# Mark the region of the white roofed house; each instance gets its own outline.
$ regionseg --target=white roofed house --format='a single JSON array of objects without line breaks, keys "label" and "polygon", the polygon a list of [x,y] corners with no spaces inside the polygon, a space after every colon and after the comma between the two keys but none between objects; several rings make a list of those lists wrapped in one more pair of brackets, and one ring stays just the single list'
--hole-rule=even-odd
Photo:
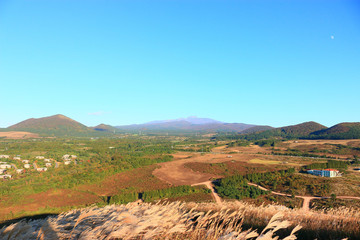
[{"label": "white roofed house", "polygon": [[2,169],[9,169],[13,167],[9,164],[1,164],[0,167]]},{"label": "white roofed house", "polygon": [[8,179],[12,178],[12,175],[6,174],[2,175],[0,175],[0,179]]},{"label": "white roofed house", "polygon": [[43,156],[37,156],[34,158],[39,159],[45,159],[45,157]]},{"label": "white roofed house", "polygon": [[46,163],[45,164],[46,167],[51,167],[52,165],[52,164],[48,162]]},{"label": "white roofed house", "polygon": [[6,159],[10,157],[9,155],[0,155],[0,158],[6,158]]},{"label": "white roofed house", "polygon": [[43,168],[39,168],[35,169],[39,172],[42,172],[47,171],[47,168],[45,167]]},{"label": "white roofed house", "polygon": [[22,160],[22,163],[26,163],[25,164],[29,163],[29,160]]},{"label": "white roofed house", "polygon": [[62,160],[63,158],[65,160],[70,158],[70,155],[68,154],[66,154],[62,156]]},{"label": "white roofed house", "polygon": [[4,174],[7,170],[5,169],[0,169],[0,174]]},{"label": "white roofed house", "polygon": [[76,159],[78,157],[75,155],[71,155],[72,160],[73,159]]},{"label": "white roofed house", "polygon": [[29,168],[32,166],[29,164],[24,164],[24,168],[30,169]]},{"label": "white roofed house", "polygon": [[17,168],[16,173],[20,174],[24,172],[24,169],[18,169]]},{"label": "white roofed house", "polygon": [[44,159],[44,161],[49,163],[50,162],[52,161],[49,159]]},{"label": "white roofed house", "polygon": [[71,161],[65,161],[64,164],[67,165],[71,164]]},{"label": "white roofed house", "polygon": [[21,160],[21,157],[13,157],[13,160]]}]

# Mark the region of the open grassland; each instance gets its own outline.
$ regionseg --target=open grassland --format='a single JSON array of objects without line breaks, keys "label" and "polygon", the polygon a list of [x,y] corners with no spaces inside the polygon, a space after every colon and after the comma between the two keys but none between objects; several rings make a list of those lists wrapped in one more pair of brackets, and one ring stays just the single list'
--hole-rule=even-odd
[{"label": "open grassland", "polygon": [[0,238],[5,239],[130,239],[206,239],[210,240],[221,239],[276,239],[280,237],[285,240],[296,239],[325,239],[329,240],[346,238],[350,239],[358,239],[360,219],[359,213],[348,209],[341,209],[331,212],[314,212],[308,213],[275,205],[259,206],[238,202],[227,203],[220,209],[218,205],[206,203],[199,204],[191,203],[186,204],[176,202],[169,204],[159,204],[133,203],[125,205],[113,205],[102,208],[95,207],[70,211],[56,216],[51,216],[44,219],[28,221],[23,220],[14,224],[4,226],[0,231]]}]

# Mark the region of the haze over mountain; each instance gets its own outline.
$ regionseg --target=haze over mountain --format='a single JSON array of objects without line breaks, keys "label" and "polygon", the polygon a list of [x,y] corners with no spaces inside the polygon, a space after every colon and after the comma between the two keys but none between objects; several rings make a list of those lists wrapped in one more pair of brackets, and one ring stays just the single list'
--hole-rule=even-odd
[{"label": "haze over mountain", "polygon": [[143,131],[205,131],[214,132],[221,131],[236,132],[240,132],[246,129],[256,126],[252,124],[236,123],[224,123],[213,119],[207,118],[189,117],[187,118],[182,118],[170,120],[164,120],[152,121],[147,123],[141,124],[126,125],[122,126],[117,126],[117,128],[122,130]]}]

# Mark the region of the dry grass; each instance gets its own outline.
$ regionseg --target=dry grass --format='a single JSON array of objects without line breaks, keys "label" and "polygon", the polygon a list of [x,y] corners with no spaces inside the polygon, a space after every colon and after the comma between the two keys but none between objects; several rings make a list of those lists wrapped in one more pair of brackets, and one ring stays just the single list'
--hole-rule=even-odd
[{"label": "dry grass", "polygon": [[[155,205],[144,203],[139,204],[135,203],[124,205],[117,205],[107,206],[103,208],[89,208],[80,210],[76,210],[61,214],[55,217],[49,217],[45,219],[28,221],[23,220],[9,226],[3,227],[0,231],[0,239],[125,239],[189,239],[196,240],[205,239],[209,240],[220,239],[260,239],[264,240],[271,239],[279,239],[274,235],[281,229],[288,228],[291,224],[288,220],[282,220],[284,213],[276,213],[270,220],[266,228],[259,233],[255,230],[242,231],[242,225],[244,213],[241,209],[234,211],[222,209],[218,211],[214,211],[210,210],[206,212],[196,211],[197,205],[190,209],[184,203],[174,202],[175,203],[159,204]],[[296,239],[295,232],[301,228],[296,226],[288,237],[283,239],[289,240]]]}]

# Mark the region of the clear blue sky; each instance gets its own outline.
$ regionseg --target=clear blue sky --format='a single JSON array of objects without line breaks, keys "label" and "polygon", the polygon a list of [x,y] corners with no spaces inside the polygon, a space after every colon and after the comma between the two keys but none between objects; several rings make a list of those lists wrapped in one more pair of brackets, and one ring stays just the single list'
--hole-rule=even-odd
[{"label": "clear blue sky", "polygon": [[281,1],[179,0],[156,1],[118,0],[0,0],[0,127],[6,127],[31,117],[42,117],[60,113],[90,126],[102,123],[118,125],[193,116],[214,118],[221,121],[271,125],[276,127],[314,120],[327,126],[346,121],[360,121],[360,1],[327,1],[285,0]]}]

